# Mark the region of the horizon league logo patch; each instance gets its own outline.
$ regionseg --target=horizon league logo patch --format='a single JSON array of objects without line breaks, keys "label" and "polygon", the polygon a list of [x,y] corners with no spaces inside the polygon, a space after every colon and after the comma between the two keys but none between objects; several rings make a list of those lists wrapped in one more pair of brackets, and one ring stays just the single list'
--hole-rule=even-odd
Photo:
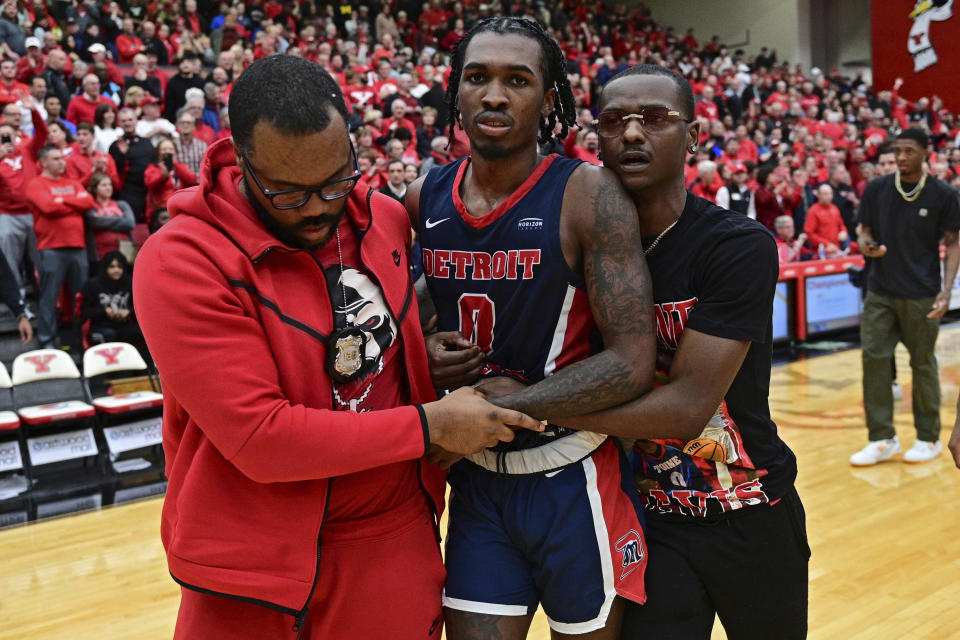
[{"label": "horizon league logo patch", "polygon": [[634,530],[630,530],[627,534],[620,538],[616,543],[615,547],[622,555],[621,563],[622,571],[620,578],[621,580],[638,568],[645,557],[645,552],[640,535]]},{"label": "horizon league logo patch", "polygon": [[542,218],[528,217],[529,218],[524,218],[518,221],[517,228],[519,230],[526,230],[543,229],[543,222]]}]

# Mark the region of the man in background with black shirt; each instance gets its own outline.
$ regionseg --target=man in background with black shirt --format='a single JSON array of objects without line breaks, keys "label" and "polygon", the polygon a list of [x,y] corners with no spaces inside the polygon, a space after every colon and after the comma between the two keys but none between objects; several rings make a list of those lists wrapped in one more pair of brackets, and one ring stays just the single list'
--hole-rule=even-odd
[{"label": "man in background with black shirt", "polygon": [[[892,382],[889,364],[898,342],[903,342],[909,352],[913,378],[913,410],[917,441],[904,455],[904,461],[917,463],[932,460],[941,453],[940,382],[934,350],[941,319],[948,309],[951,290],[960,260],[958,233],[960,226],[960,203],[953,188],[923,170],[928,144],[927,133],[912,127],[902,132],[893,143],[898,172],[878,178],[867,184],[859,210],[860,232],[858,244],[862,253],[872,259],[860,327],[862,348],[864,406],[870,443],[850,458],[851,465],[860,466],[872,465],[890,458],[902,450],[894,428]],[[946,247],[943,263],[945,278],[941,280],[939,246],[942,237]]]},{"label": "man in background with black shirt", "polygon": [[200,59],[199,55],[192,51],[185,51],[177,62],[179,70],[177,74],[170,78],[165,91],[166,107],[164,111],[164,117],[171,122],[176,122],[177,113],[186,103],[186,90],[194,86],[202,90],[205,83],[203,78],[196,73],[196,64]]},{"label": "man in background with black shirt", "polygon": [[142,241],[146,238],[146,188],[143,178],[146,167],[154,160],[154,149],[149,139],[143,138],[136,135],[137,116],[132,109],[124,109],[119,112],[117,121],[124,134],[111,144],[109,152],[115,162],[123,186],[117,198],[128,203],[133,211],[139,227],[134,231],[135,239]]}]

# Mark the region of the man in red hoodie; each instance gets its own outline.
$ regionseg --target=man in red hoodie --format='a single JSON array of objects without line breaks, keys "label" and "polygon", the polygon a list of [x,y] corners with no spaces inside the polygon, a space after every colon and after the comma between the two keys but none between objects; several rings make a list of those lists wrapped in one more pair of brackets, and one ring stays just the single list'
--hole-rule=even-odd
[{"label": "man in red hoodie", "polygon": [[85,247],[84,212],[94,206],[93,198],[80,183],[64,177],[66,163],[59,148],[49,144],[40,150],[38,157],[42,172],[27,185],[26,197],[34,218],[34,225],[40,257],[39,266],[40,281],[38,307],[38,327],[37,338],[41,348],[54,348],[58,333],[56,307],[61,285],[66,281],[72,298],[77,294],[86,280],[88,267]]},{"label": "man in red hoodie", "polygon": [[375,638],[388,628],[391,639],[440,638],[443,571],[436,526],[444,495],[443,472],[421,458],[428,451],[479,451],[492,442],[514,439],[510,424],[541,431],[539,423],[515,411],[497,409],[470,389],[435,400],[409,268],[410,225],[404,207],[386,196],[356,187],[359,173],[345,123],[348,113],[337,83],[317,65],[293,56],[272,56],[253,63],[236,82],[229,106],[233,138],[214,143],[203,161],[199,186],[176,193],[167,204],[173,219],[141,249],[134,278],[135,310],[164,385],[164,444],[169,482],[160,529],[171,573],[183,589],[175,638]]}]

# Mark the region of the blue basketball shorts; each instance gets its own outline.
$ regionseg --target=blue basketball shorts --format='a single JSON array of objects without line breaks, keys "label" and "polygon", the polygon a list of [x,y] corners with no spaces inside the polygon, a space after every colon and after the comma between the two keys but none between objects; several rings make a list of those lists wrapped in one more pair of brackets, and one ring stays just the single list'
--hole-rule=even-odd
[{"label": "blue basketball shorts", "polygon": [[584,459],[553,472],[527,475],[496,474],[465,460],[453,465],[448,478],[451,486],[450,521],[446,546],[447,579],[442,604],[452,609],[485,614],[515,616],[532,615],[541,604],[554,631],[567,634],[582,634],[604,628],[613,599],[618,594],[639,604],[645,601],[644,575],[647,559],[642,506],[633,484],[632,472],[612,438],[608,438],[594,453]]}]

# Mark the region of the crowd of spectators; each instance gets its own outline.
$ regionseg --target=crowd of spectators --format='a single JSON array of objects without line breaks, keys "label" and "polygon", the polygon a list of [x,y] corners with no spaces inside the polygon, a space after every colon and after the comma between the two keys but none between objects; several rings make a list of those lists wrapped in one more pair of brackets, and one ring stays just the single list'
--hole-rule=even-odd
[{"label": "crowd of spectators", "polygon": [[[367,186],[401,198],[408,183],[431,168],[464,156],[469,147],[462,131],[449,125],[446,86],[450,49],[475,22],[493,14],[525,16],[545,24],[564,50],[580,123],[565,140],[543,148],[598,164],[598,136],[591,126],[600,90],[619,71],[639,63],[659,63],[680,70],[690,81],[697,99],[694,115],[701,123],[700,147],[690,158],[685,180],[690,191],[759,220],[787,245],[784,260],[835,256],[856,250],[855,211],[867,180],[883,171],[877,164],[886,140],[903,128],[920,126],[932,136],[929,171],[955,185],[960,181],[960,136],[955,118],[936,95],[910,102],[900,94],[903,81],[877,91],[859,75],[851,77],[782,60],[775,49],[762,48],[756,56],[728,48],[715,36],[702,43],[692,29],[682,33],[659,23],[641,3],[631,6],[561,0],[388,2],[267,0],[216,2],[193,0],[55,0],[4,0],[0,6],[0,183],[0,248],[22,286],[34,267],[44,276],[36,241],[43,235],[45,249],[90,249],[90,267],[108,251],[116,251],[118,233],[137,246],[166,218],[165,201],[175,190],[198,183],[205,149],[231,134],[227,108],[233,81],[253,60],[270,55],[297,55],[321,65],[340,82],[349,107],[357,160]],[[68,180],[89,190],[97,206],[76,219],[87,221],[86,232],[50,234],[44,230],[64,223],[63,202],[37,196],[53,180]],[[40,175],[44,149],[54,149],[66,166],[62,176]],[[800,234],[787,237],[786,217]]]}]

